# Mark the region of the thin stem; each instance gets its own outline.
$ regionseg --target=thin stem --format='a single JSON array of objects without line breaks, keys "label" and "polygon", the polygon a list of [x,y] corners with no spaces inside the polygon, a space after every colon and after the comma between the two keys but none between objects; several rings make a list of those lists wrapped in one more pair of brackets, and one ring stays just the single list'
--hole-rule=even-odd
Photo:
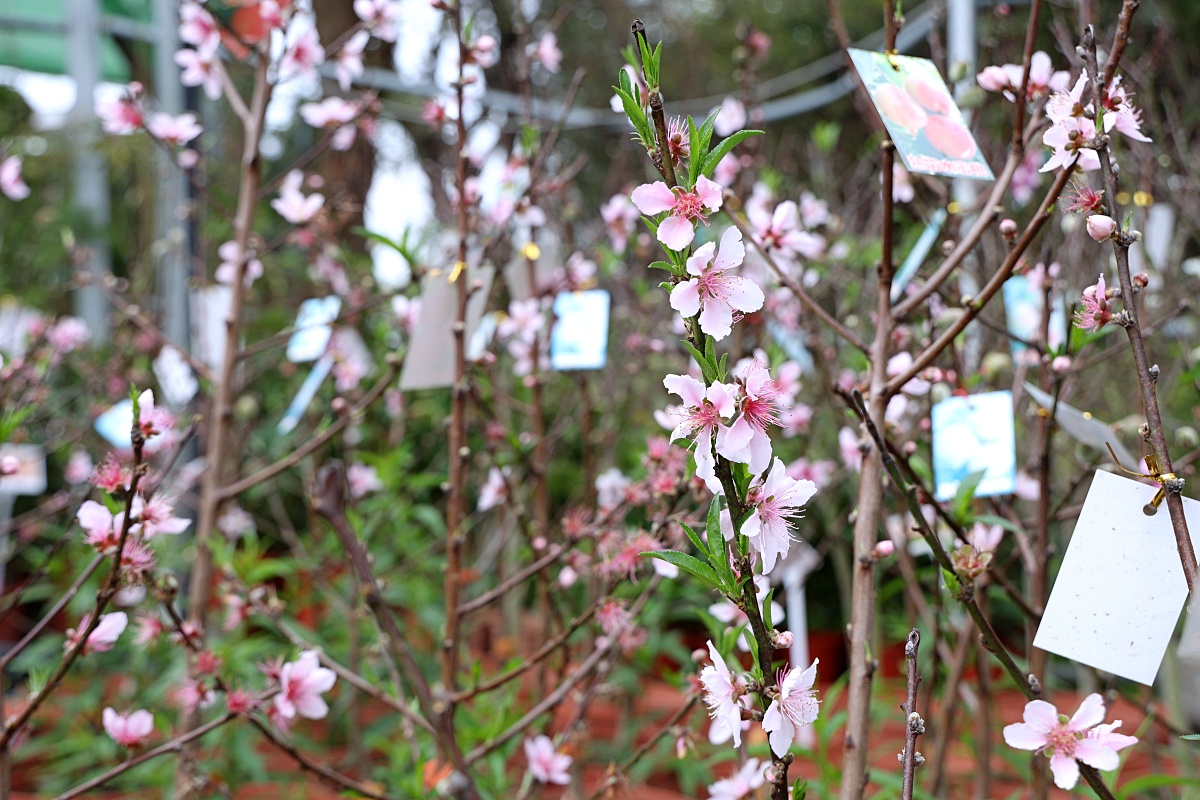
[{"label": "thin stem", "polygon": [[917,711],[917,692],[921,680],[918,670],[917,659],[920,636],[918,628],[913,628],[907,636],[905,648],[905,656],[907,671],[907,699],[904,706],[906,734],[902,765],[903,774],[902,781],[902,800],[912,800],[915,780],[915,769],[918,764],[916,745],[917,737],[925,731],[924,723]]},{"label": "thin stem", "polygon": [[29,632],[0,659],[0,671],[5,670],[13,660],[31,644],[45,628],[66,606],[78,593],[86,581],[105,560],[104,555],[96,555],[93,559],[67,590]]},{"label": "thin stem", "polygon": [[138,766],[165,754],[180,752],[185,744],[195,740],[237,718],[237,714],[230,712],[190,731],[124,762],[93,778],[57,796],[52,800],[71,800],[95,789]]}]

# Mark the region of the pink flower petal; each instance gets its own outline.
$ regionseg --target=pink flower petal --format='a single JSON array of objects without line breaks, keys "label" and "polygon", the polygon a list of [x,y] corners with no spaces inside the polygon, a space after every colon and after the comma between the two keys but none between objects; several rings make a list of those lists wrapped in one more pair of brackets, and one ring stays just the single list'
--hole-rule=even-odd
[{"label": "pink flower petal", "polygon": [[1070,790],[1077,784],[1080,774],[1078,764],[1073,758],[1056,753],[1050,758],[1050,767],[1057,786],[1065,790]]},{"label": "pink flower petal", "polygon": [[664,182],[660,181],[651,184],[643,184],[632,191],[631,198],[641,213],[652,216],[674,208],[676,201],[676,196]]},{"label": "pink flower petal", "polygon": [[728,301],[730,306],[740,311],[748,313],[758,311],[764,305],[764,295],[760,287],[750,280],[739,277],[729,277],[727,286],[729,290]]},{"label": "pink flower petal", "polygon": [[1116,769],[1119,765],[1120,758],[1116,751],[1100,741],[1089,738],[1085,738],[1077,743],[1074,756],[1079,760],[1099,770],[1108,771]]},{"label": "pink flower petal", "polygon": [[697,279],[693,279],[676,285],[670,293],[670,306],[686,318],[694,317],[700,309],[700,299]]},{"label": "pink flower petal", "polygon": [[719,254],[713,261],[714,268],[724,271],[740,265],[744,261],[745,249],[741,233],[737,228],[730,226],[721,237]]},{"label": "pink flower petal", "polygon": [[684,250],[694,240],[694,228],[690,221],[680,216],[672,215],[665,219],[658,228],[657,239],[671,250],[680,251]]},{"label": "pink flower petal", "polygon": [[679,396],[686,406],[693,407],[698,406],[703,402],[705,394],[705,388],[703,383],[696,379],[686,375],[667,375],[663,381],[664,387],[670,392]]},{"label": "pink flower petal", "polygon": [[1006,743],[1011,747],[1022,750],[1035,751],[1044,748],[1047,740],[1045,733],[1039,731],[1024,723],[1016,723],[1006,726],[1003,730],[1003,736]]},{"label": "pink flower petal", "polygon": [[701,330],[706,334],[713,336],[715,340],[720,341],[731,333],[733,319],[732,310],[729,304],[711,299],[703,305],[704,307],[700,314],[699,319]]},{"label": "pink flower petal", "polygon": [[1036,730],[1047,732],[1053,730],[1058,724],[1058,710],[1054,705],[1042,700],[1033,700],[1027,704],[1024,710],[1024,722]]},{"label": "pink flower petal", "polygon": [[715,182],[701,175],[697,181],[695,188],[696,193],[704,206],[710,210],[714,211],[720,208],[723,199],[721,186]]},{"label": "pink flower petal", "polygon": [[1082,702],[1079,708],[1073,716],[1069,725],[1071,731],[1081,731],[1095,726],[1103,722],[1105,714],[1105,708],[1102,696],[1096,692],[1087,696]]}]

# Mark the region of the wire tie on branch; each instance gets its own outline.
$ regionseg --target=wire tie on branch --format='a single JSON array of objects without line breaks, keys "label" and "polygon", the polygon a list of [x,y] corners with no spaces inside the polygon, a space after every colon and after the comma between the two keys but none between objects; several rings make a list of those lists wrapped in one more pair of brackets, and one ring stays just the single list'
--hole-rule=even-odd
[{"label": "wire tie on branch", "polygon": [[1164,499],[1168,485],[1178,480],[1177,476],[1172,472],[1163,473],[1159,459],[1156,454],[1149,454],[1144,457],[1150,474],[1141,473],[1125,468],[1120,462],[1110,445],[1106,442],[1106,447],[1117,466],[1120,470],[1130,476],[1152,480],[1160,484],[1158,490],[1148,505],[1143,507],[1143,511],[1147,516],[1155,514]]},{"label": "wire tie on branch", "polygon": [[899,54],[898,50],[892,49],[890,50],[885,50],[883,54],[893,69],[898,72],[902,69],[896,60],[896,58]]}]

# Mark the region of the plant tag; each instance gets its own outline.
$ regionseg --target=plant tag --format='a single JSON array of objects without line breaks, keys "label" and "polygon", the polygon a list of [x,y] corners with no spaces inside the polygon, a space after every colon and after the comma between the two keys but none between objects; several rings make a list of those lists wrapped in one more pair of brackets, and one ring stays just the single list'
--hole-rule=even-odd
[{"label": "plant tag", "polygon": [[555,322],[551,333],[550,352],[551,368],[558,371],[577,370],[597,370],[605,367],[608,339],[610,302],[609,292],[602,290],[564,292],[557,295],[554,304]]},{"label": "plant tag", "polygon": [[1126,465],[1130,469],[1137,469],[1139,458],[1133,455],[1124,445],[1110,426],[1095,418],[1088,412],[1083,412],[1060,400],[1056,407],[1053,396],[1026,382],[1023,388],[1037,404],[1048,411],[1054,409],[1056,422],[1068,436],[1099,451],[1104,458],[1108,459],[1106,444],[1110,447],[1120,460],[1120,465]]},{"label": "plant tag", "polygon": [[850,56],[907,169],[911,172],[991,181],[994,177],[950,92],[935,65],[928,59],[849,49]]},{"label": "plant tag", "polygon": [[455,381],[455,346],[453,330],[457,305],[457,281],[469,281],[468,288],[479,282],[479,287],[473,289],[468,302],[466,320],[465,343],[470,343],[483,315],[495,271],[493,267],[474,267],[466,270],[438,269],[429,271],[422,280],[421,295],[421,317],[412,335],[400,379],[401,391],[447,387]]},{"label": "plant tag", "polygon": [[0,448],[0,458],[11,456],[16,457],[21,465],[17,473],[0,477],[0,495],[40,495],[47,489],[47,482],[45,456],[41,447],[33,445],[2,444]]},{"label": "plant tag", "polygon": [[94,421],[94,428],[110,445],[121,450],[130,450],[132,446],[131,436],[133,420],[133,408],[132,401],[127,398],[118,402],[100,414]]},{"label": "plant tag", "polygon": [[322,358],[333,334],[332,325],[341,310],[341,298],[334,294],[324,298],[312,298],[302,302],[295,324],[295,331],[289,339],[286,351],[286,358],[293,363],[310,362]]},{"label": "plant tag", "polygon": [[936,500],[944,501],[954,498],[962,481],[974,473],[983,472],[974,493],[975,497],[982,497],[1014,493],[1016,486],[1015,438],[1011,391],[999,391],[963,397],[957,396],[949,397],[932,408],[933,456]]},{"label": "plant tag", "polygon": [[[1188,594],[1169,514],[1164,504],[1150,517],[1142,511],[1156,493],[1157,487],[1103,471],[1096,472],[1034,640],[1035,647],[1146,685],[1152,685]],[[1194,544],[1200,544],[1200,503],[1186,498],[1182,501]]]},{"label": "plant tag", "polygon": [[[1024,342],[1032,342],[1040,338],[1044,299],[1042,290],[1033,286],[1026,275],[1015,275],[1002,285],[1006,315],[1007,329],[1014,338],[1010,340],[1010,351],[1015,362],[1035,365],[1040,363],[1040,353],[1029,348]],[[1057,348],[1065,341],[1067,330],[1065,311],[1061,295],[1053,295],[1051,301],[1052,306],[1049,322],[1048,346],[1053,349]]]}]

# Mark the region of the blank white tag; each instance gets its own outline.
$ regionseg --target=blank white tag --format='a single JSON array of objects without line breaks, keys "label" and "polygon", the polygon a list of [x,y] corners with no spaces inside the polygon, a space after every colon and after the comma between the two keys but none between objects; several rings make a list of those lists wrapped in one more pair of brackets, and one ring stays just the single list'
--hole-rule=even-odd
[{"label": "blank white tag", "polygon": [[[457,308],[457,286],[449,280],[454,274],[452,270],[436,269],[426,274],[422,282],[421,301],[421,317],[409,345],[400,379],[401,391],[446,387],[453,385],[455,374],[455,344],[453,329]],[[491,266],[471,268],[455,278],[473,283],[479,279],[481,287],[472,293],[468,302],[465,333],[466,342],[470,342],[484,312],[495,270]]]},{"label": "blank white tag", "polygon": [[[1146,685],[1152,685],[1188,594],[1169,514],[1164,503],[1152,517],[1141,510],[1156,495],[1156,487],[1103,471],[1096,471],[1034,641],[1035,647]],[[1200,503],[1186,498],[1182,501],[1194,545],[1200,536]]]}]

